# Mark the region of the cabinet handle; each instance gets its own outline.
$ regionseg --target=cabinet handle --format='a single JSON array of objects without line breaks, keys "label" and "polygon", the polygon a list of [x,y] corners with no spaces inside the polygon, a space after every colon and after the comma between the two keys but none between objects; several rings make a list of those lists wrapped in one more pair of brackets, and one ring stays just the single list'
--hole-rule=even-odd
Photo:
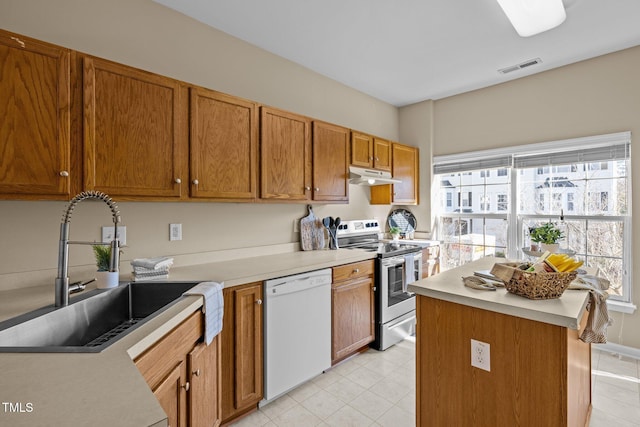
[{"label": "cabinet handle", "polygon": [[369,161],[372,161],[374,159],[373,156],[370,156],[369,159]]},{"label": "cabinet handle", "polygon": [[17,43],[23,48],[25,48],[25,42],[19,39],[20,38],[14,37],[13,36],[9,38],[13,40]]},{"label": "cabinet handle", "polygon": [[360,269],[359,271],[359,268],[355,268],[353,271],[353,273],[359,273]]},{"label": "cabinet handle", "polygon": [[373,286],[372,291],[375,292],[377,288],[375,286],[374,288]]},{"label": "cabinet handle", "polygon": [[321,190],[317,187],[315,187],[314,191],[317,192],[319,192]]},{"label": "cabinet handle", "polygon": [[379,157],[375,157],[375,161],[379,161]]},{"label": "cabinet handle", "polygon": [[196,179],[194,179],[192,183],[197,186],[199,183],[200,182]]},{"label": "cabinet handle", "polygon": [[200,376],[200,369],[198,369],[194,371],[191,373],[195,376]]},{"label": "cabinet handle", "polygon": [[258,305],[261,305],[262,304],[262,300],[260,299],[259,299],[254,302]]},{"label": "cabinet handle", "polygon": [[180,184],[182,182],[180,178],[176,178],[175,181],[176,184]]},{"label": "cabinet handle", "polygon": [[309,186],[305,186],[305,190],[308,191],[312,190],[311,189],[311,187]]},{"label": "cabinet handle", "polygon": [[189,391],[190,387],[190,383],[188,382],[187,382],[180,387],[185,389],[185,391]]},{"label": "cabinet handle", "polygon": [[64,171],[64,170],[62,171],[58,174],[62,177],[67,177],[69,176],[69,172],[68,171]]}]

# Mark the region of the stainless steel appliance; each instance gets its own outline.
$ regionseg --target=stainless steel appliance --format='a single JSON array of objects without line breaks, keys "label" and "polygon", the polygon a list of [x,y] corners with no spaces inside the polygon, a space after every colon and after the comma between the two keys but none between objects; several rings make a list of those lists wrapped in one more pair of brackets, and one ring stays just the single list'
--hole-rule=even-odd
[{"label": "stainless steel appliance", "polygon": [[376,267],[375,314],[376,327],[374,347],[379,350],[384,350],[405,338],[415,333],[415,295],[407,290],[407,285],[422,277],[422,246],[401,241],[395,242],[381,241],[382,228],[377,220],[351,220],[342,222],[337,231],[340,248],[357,248],[377,252]]},{"label": "stainless steel appliance", "polygon": [[323,269],[302,274],[289,276],[265,281],[264,291],[265,297],[264,349],[265,399],[259,404],[262,406],[331,367],[331,284],[332,276],[331,269]]}]

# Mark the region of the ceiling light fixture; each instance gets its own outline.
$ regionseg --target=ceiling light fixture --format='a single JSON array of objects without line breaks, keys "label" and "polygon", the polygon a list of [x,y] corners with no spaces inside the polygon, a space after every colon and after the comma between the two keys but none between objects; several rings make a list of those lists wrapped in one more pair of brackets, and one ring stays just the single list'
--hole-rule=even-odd
[{"label": "ceiling light fixture", "polygon": [[562,0],[497,0],[519,35],[522,37],[528,37],[554,28],[561,24],[566,18],[566,13]]}]

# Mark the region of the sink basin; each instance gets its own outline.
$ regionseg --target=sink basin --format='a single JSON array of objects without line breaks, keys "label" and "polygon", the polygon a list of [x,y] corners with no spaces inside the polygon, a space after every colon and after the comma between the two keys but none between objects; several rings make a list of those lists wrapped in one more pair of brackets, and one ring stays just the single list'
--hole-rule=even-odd
[{"label": "sink basin", "polygon": [[56,309],[52,306],[46,307],[31,313],[0,323],[0,352],[99,352],[162,312],[178,301],[184,292],[195,286],[199,282],[135,282],[121,285],[113,289],[91,291],[65,307]]}]

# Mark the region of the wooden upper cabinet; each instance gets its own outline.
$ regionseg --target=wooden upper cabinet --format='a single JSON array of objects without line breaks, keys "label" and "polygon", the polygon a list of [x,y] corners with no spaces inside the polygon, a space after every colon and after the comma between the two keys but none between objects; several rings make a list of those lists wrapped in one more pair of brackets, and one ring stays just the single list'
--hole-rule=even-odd
[{"label": "wooden upper cabinet", "polygon": [[70,133],[70,51],[66,49],[0,30],[0,198],[43,198],[69,200],[70,192]]},{"label": "wooden upper cabinet", "polygon": [[83,64],[84,171],[84,189],[100,190],[110,195],[142,199],[147,198],[174,199],[184,195],[183,189],[187,179],[186,152],[188,148],[188,134],[184,122],[188,106],[185,87],[175,80],[97,58],[84,57]]},{"label": "wooden upper cabinet", "polygon": [[268,107],[261,107],[261,147],[260,151],[261,163],[261,198],[283,201],[308,201],[311,197],[311,161],[311,120],[302,116]]},{"label": "wooden upper cabinet", "polygon": [[360,167],[369,168],[373,166],[373,136],[353,131],[351,134],[351,165]]},{"label": "wooden upper cabinet", "polygon": [[391,161],[392,157],[391,142],[387,140],[362,133],[353,131],[351,135],[351,164],[358,167],[371,168],[387,171],[391,171]]},{"label": "wooden upper cabinet", "polygon": [[380,138],[374,137],[373,148],[373,168],[387,171],[391,171],[392,167],[392,153],[391,142]]},{"label": "wooden upper cabinet", "polygon": [[236,200],[255,200],[257,192],[257,159],[259,119],[257,105],[253,102],[201,88],[191,88],[190,97],[190,171],[191,175],[190,190],[191,197]]},{"label": "wooden upper cabinet", "polygon": [[392,184],[371,186],[371,204],[398,204],[413,205],[418,204],[419,182],[419,153],[418,148],[396,143],[392,143],[392,176],[396,179],[402,180],[400,184]]},{"label": "wooden upper cabinet", "polygon": [[313,121],[313,200],[320,201],[342,201],[347,202],[349,197],[349,138],[350,130],[342,127],[318,121]]}]

